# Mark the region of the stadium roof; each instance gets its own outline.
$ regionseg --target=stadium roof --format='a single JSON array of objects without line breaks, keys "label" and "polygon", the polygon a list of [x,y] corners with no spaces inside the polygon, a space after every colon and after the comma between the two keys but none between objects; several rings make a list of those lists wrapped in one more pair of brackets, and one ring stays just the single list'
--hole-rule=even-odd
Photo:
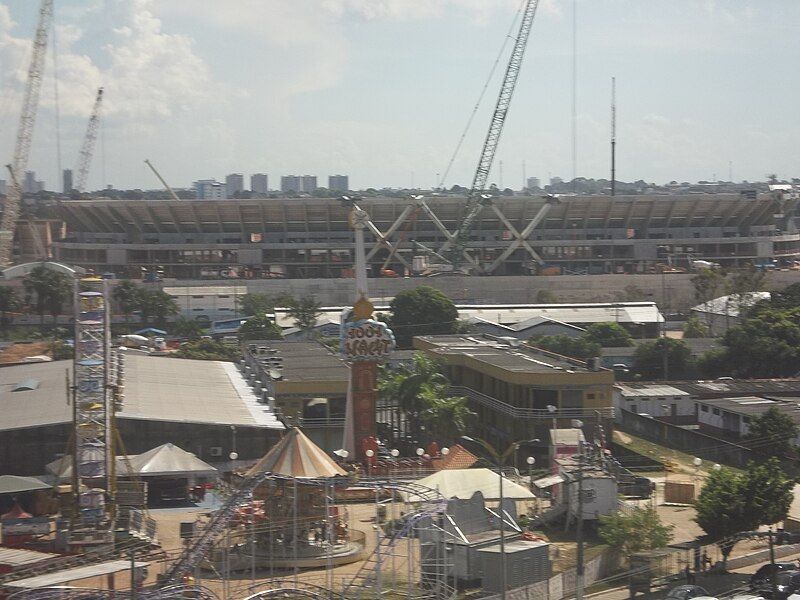
[{"label": "stadium roof", "polygon": [[[122,410],[117,413],[117,418],[209,424],[226,424],[274,429],[284,429],[267,406],[261,404],[233,363],[155,357],[129,352],[125,356],[125,391]],[[72,420],[72,406],[68,403],[65,381],[72,365],[68,360],[3,367],[0,388],[0,404],[3,410],[3,417],[0,421],[0,431],[66,423]],[[17,382],[33,377],[41,382],[36,390],[10,392],[11,382]]]}]

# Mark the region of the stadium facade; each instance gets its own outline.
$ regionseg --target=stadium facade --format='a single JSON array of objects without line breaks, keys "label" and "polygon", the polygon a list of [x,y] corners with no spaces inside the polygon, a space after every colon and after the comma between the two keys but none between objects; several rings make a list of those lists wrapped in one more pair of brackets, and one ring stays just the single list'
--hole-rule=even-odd
[{"label": "stadium facade", "polygon": [[[685,267],[690,260],[708,260],[727,266],[791,264],[800,259],[800,234],[794,220],[797,198],[774,194],[709,194],[632,196],[500,197],[484,209],[466,246],[484,273],[503,275],[546,273],[648,273],[667,263]],[[113,272],[119,277],[133,277],[157,267],[164,276],[184,279],[267,278],[335,278],[352,276],[354,242],[348,219],[350,207],[336,198],[297,198],[202,200],[81,200],[61,202],[59,210],[67,225],[67,233],[52,244],[56,259],[100,272]],[[464,215],[465,197],[432,196],[425,198],[368,197],[357,201],[372,219],[367,230],[368,262],[373,276],[388,268],[400,275],[419,272],[421,247],[440,251]]]}]

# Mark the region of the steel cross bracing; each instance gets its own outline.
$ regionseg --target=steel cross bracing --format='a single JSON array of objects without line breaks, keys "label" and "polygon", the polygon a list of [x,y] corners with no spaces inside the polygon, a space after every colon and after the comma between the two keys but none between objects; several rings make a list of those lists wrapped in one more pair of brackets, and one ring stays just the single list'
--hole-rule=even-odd
[{"label": "steel cross bracing", "polygon": [[459,266],[473,226],[484,206],[491,202],[490,198],[482,195],[487,182],[521,67],[539,0],[527,0],[521,21],[519,31],[511,55],[479,160],[469,194],[466,214],[453,237],[451,250],[448,242],[439,252],[443,254],[450,249],[451,261],[456,270]]},{"label": "steel cross bracing", "polygon": [[[224,537],[227,528],[238,507],[251,499],[254,491],[259,485],[268,480],[293,481],[293,478],[269,473],[262,473],[243,481],[226,502],[214,515],[194,544],[186,548],[178,559],[166,573],[161,582],[161,586],[177,585],[184,575],[191,572],[207,554],[214,544]],[[358,486],[373,489],[389,489],[410,494],[416,497],[421,504],[415,513],[406,518],[415,524],[423,517],[429,518],[443,514],[446,509],[446,500],[435,490],[410,482],[361,479]],[[367,582],[375,580],[384,560],[373,559],[368,561],[369,567],[360,569],[347,588],[354,591],[368,589]],[[332,482],[328,479],[302,479],[303,485],[312,485],[321,487],[330,486]],[[391,548],[399,539],[409,534],[405,526],[402,531],[387,540],[387,547]],[[334,481],[332,485],[349,485],[348,480]],[[380,556],[380,545],[371,556]],[[443,587],[438,595],[439,599],[444,600]]]},{"label": "steel cross bracing", "polygon": [[90,115],[84,140],[79,153],[79,161],[76,170],[76,176],[75,189],[80,192],[84,191],[96,141],[99,124],[99,117],[103,96],[103,88],[99,88],[95,100],[92,111]]},{"label": "steel cross bracing", "polygon": [[39,17],[28,74],[22,109],[19,121],[12,167],[17,181],[8,191],[0,224],[0,267],[10,265],[12,256],[14,231],[19,213],[22,193],[20,183],[27,167],[38,106],[45,61],[49,31],[53,13],[53,0],[43,0],[39,12]]}]

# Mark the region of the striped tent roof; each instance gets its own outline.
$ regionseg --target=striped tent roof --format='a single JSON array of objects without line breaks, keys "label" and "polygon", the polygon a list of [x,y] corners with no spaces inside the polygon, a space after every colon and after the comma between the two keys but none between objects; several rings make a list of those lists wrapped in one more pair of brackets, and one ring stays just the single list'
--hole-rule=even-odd
[{"label": "striped tent roof", "polygon": [[260,473],[268,472],[291,477],[304,478],[321,478],[348,475],[345,471],[321,449],[316,445],[297,427],[290,431],[262,458],[246,473],[248,477]]}]

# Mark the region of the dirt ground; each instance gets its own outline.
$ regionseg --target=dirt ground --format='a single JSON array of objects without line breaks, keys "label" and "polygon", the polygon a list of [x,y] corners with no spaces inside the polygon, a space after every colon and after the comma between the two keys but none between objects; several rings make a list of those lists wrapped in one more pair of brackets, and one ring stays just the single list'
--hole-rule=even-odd
[{"label": "dirt ground", "polygon": [[27,357],[41,355],[50,355],[48,342],[35,342],[31,343],[20,343],[14,344],[2,352],[0,352],[0,364],[8,364],[18,362]]}]

